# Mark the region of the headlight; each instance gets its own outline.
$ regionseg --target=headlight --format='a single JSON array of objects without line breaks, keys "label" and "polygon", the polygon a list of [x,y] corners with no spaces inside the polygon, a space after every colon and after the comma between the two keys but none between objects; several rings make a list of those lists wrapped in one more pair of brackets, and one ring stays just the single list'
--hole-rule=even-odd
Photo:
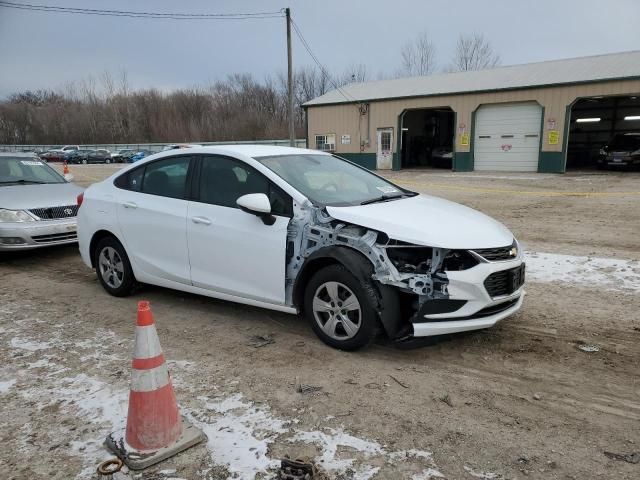
[{"label": "headlight", "polygon": [[14,223],[34,221],[36,220],[26,212],[21,210],[17,210],[0,209],[0,222],[9,222]]},{"label": "headlight", "polygon": [[607,154],[607,150],[603,148],[602,147],[599,151],[599,154],[602,156],[606,156]]}]

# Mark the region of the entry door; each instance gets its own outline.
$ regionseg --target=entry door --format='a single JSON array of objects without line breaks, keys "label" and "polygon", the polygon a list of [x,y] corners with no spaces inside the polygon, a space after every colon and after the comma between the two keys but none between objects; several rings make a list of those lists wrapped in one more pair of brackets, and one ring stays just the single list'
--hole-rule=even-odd
[{"label": "entry door", "polygon": [[117,213],[118,221],[127,253],[131,259],[145,274],[158,278],[186,284],[191,284],[186,234],[187,201],[185,200],[187,175],[191,157],[187,156],[178,156],[151,162],[129,172],[118,198]]},{"label": "entry door", "polygon": [[[194,286],[222,293],[278,304],[285,304],[285,273],[287,228],[290,220],[291,198],[272,184],[261,174],[240,160],[215,156],[202,156],[198,187],[198,201],[189,202],[187,218],[187,238],[191,269],[191,278]],[[237,198],[248,193],[264,193],[269,196],[276,222],[267,226],[259,217],[241,210],[236,203]]]},{"label": "entry door", "polygon": [[391,169],[393,156],[392,148],[393,144],[393,128],[377,129],[377,158],[376,165],[377,169]]},{"label": "entry door", "polygon": [[529,171],[537,171],[539,158],[542,112],[542,107],[534,102],[492,105],[486,105],[479,108],[475,117],[474,150],[474,170]]}]

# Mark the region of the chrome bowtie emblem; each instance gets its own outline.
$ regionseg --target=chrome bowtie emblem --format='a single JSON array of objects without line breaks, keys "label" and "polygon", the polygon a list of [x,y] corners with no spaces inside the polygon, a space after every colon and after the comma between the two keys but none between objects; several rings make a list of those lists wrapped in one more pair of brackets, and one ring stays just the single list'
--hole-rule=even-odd
[{"label": "chrome bowtie emblem", "polygon": [[66,208],[65,210],[64,208],[64,213],[67,215],[72,215],[73,211],[71,208]]}]

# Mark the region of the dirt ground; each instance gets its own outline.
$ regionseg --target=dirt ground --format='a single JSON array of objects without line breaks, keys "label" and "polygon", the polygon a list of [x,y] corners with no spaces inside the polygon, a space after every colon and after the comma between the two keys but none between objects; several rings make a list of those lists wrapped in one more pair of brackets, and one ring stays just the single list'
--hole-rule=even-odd
[{"label": "dirt ground", "polygon": [[[448,198],[478,209],[505,223],[522,243],[532,263],[523,310],[492,329],[452,337],[434,344],[410,350],[398,349],[383,338],[366,350],[346,354],[323,345],[301,318],[149,286],[129,298],[117,299],[104,293],[94,274],[82,264],[76,246],[1,256],[0,261],[0,465],[1,479],[93,479],[96,465],[110,456],[100,444],[111,430],[124,426],[137,300],[150,300],[183,414],[208,434],[209,441],[132,477],[144,479],[273,478],[278,459],[285,455],[315,459],[331,479],[521,479],[639,479],[640,463],[631,463],[604,453],[627,454],[640,451],[640,173],[586,172],[561,175],[466,173],[426,170],[391,172],[387,176],[407,188]],[[71,166],[77,182],[86,185],[113,172],[118,166]],[[298,389],[300,383],[318,388]]]}]

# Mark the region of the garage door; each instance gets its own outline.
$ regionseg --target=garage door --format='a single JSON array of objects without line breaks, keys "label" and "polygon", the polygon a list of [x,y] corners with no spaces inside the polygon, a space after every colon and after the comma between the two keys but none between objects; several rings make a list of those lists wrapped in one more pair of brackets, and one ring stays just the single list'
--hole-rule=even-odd
[{"label": "garage door", "polygon": [[515,104],[488,105],[479,107],[475,117],[474,150],[474,170],[531,171],[537,171],[540,143],[540,134],[542,114],[542,107],[536,103],[519,103]]}]

